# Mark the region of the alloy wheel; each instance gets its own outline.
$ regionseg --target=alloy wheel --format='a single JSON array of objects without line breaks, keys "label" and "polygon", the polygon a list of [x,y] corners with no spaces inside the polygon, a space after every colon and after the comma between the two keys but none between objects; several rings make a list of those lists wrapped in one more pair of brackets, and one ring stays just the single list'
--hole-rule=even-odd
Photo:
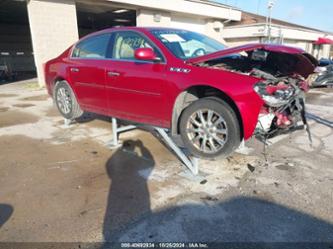
[{"label": "alloy wheel", "polygon": [[195,148],[202,152],[212,154],[217,152],[222,149],[227,141],[228,137],[228,129],[226,123],[224,119],[221,115],[214,111],[209,109],[199,109],[190,116],[187,123],[186,132],[189,139],[192,143]]},{"label": "alloy wheel", "polygon": [[69,114],[71,112],[72,108],[72,101],[70,92],[65,88],[64,87],[60,87],[57,92],[57,96],[56,96],[59,109],[65,114]]}]

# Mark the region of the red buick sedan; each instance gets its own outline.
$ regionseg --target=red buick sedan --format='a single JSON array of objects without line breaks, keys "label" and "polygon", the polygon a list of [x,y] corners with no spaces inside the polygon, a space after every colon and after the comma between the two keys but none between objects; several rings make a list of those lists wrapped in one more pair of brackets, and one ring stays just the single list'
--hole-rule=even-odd
[{"label": "red buick sedan", "polygon": [[92,112],[138,123],[168,128],[173,136],[180,135],[184,144],[192,154],[200,157],[209,158],[228,155],[239,146],[241,140],[250,138],[254,133],[264,137],[295,128],[299,121],[305,121],[304,108],[304,92],[307,88],[305,78],[312,73],[317,63],[313,57],[300,49],[278,45],[252,44],[231,48],[227,48],[217,41],[198,33],[184,30],[165,28],[150,28],[124,27],[104,30],[84,37],[56,58],[45,63],[45,76],[48,93],[52,96],[61,114],[68,119],[80,118],[84,111]]}]

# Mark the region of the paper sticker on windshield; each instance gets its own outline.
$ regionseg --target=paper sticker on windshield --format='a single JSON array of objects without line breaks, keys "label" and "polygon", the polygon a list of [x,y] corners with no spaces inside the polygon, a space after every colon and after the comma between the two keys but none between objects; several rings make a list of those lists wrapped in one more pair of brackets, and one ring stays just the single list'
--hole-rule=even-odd
[{"label": "paper sticker on windshield", "polygon": [[161,34],[160,36],[165,39],[169,42],[185,42],[185,40],[177,34]]}]

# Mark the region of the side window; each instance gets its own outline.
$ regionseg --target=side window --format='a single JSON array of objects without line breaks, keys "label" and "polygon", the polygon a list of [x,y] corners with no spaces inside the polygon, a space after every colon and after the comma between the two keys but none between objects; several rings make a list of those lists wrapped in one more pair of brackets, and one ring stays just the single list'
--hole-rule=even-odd
[{"label": "side window", "polygon": [[73,51],[72,56],[72,57],[79,58],[93,58],[95,59],[106,58],[106,54],[107,48],[111,34],[102,34],[102,35],[98,35],[96,36],[90,37],[77,44]]},{"label": "side window", "polygon": [[135,32],[127,31],[123,31],[125,32],[117,32],[115,36],[114,43],[112,58],[117,59],[135,60],[134,51],[139,48],[150,48],[154,49],[155,52],[158,57],[162,59],[163,58],[160,52],[153,46],[151,42],[146,39],[146,38]]}]

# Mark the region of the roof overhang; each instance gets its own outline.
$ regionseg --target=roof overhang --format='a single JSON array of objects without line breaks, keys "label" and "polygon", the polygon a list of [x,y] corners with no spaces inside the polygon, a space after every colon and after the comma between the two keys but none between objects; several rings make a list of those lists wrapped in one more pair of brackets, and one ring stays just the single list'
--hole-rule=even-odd
[{"label": "roof overhang", "polygon": [[[317,41],[318,37],[322,37],[328,34],[314,30],[295,27],[285,26],[273,24],[271,26],[271,37],[278,37],[282,34],[284,39],[289,39],[306,41],[313,42]],[[223,38],[227,39],[231,39],[253,37],[262,37],[267,36],[267,25],[264,23],[256,23],[254,24],[248,24],[229,26],[224,28],[223,33]],[[333,36],[329,35],[327,38],[333,38]]]},{"label": "roof overhang", "polygon": [[136,8],[143,8],[152,9],[171,12],[176,12],[186,14],[195,15],[208,18],[225,19],[223,20],[240,21],[241,19],[241,11],[233,7],[225,5],[213,3],[208,1],[198,0],[173,0],[163,1],[162,5],[160,1],[144,0],[105,0],[115,3],[132,5]]}]

